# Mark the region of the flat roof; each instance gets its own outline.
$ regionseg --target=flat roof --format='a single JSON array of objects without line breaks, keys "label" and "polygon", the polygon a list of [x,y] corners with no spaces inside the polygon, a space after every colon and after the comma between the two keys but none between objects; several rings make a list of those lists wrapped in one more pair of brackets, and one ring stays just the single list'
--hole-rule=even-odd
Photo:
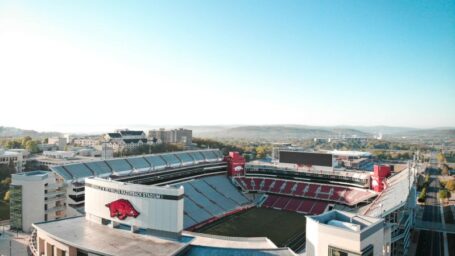
[{"label": "flat roof", "polygon": [[49,171],[40,170],[36,170],[34,171],[24,172],[20,173],[16,173],[16,175],[29,176],[37,176],[46,175],[50,173]]},{"label": "flat roof", "polygon": [[88,221],[83,217],[77,217],[42,223],[36,223],[32,225],[40,232],[44,232],[49,236],[54,239],[68,245],[101,255],[118,256],[130,255],[141,256],[164,256],[173,255],[189,245],[186,243],[161,238],[154,236],[137,234],[126,230],[116,229],[106,226]]},{"label": "flat roof", "polygon": [[337,210],[333,210],[319,215],[311,216],[306,217],[316,221],[320,223],[328,225],[332,225],[330,222],[334,220],[351,224],[358,225],[360,228],[359,232],[360,232],[369,227],[377,224],[383,221],[382,219],[368,216],[360,215],[354,213],[343,211]]},{"label": "flat roof", "polygon": [[277,247],[271,240],[266,237],[235,237],[223,236],[207,234],[185,231],[184,230],[183,235],[188,236],[195,237],[190,243],[195,246],[218,247],[222,248],[251,249],[277,249]]}]

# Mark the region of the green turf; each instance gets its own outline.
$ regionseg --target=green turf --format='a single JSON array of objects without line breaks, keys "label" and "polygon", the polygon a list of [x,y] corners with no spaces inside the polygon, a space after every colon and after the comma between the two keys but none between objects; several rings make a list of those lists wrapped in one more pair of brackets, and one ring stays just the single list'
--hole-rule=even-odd
[{"label": "green turf", "polygon": [[222,219],[213,224],[208,225],[196,231],[209,234],[228,236],[247,237],[267,237],[273,241],[278,246],[285,246],[292,237],[305,232],[305,228],[306,220],[304,215],[299,213],[263,208],[253,208],[247,211],[229,216]]}]

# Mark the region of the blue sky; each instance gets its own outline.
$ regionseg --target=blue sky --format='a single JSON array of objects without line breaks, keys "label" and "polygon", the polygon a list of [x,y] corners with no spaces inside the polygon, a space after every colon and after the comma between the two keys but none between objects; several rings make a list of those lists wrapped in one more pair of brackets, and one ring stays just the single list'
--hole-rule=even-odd
[{"label": "blue sky", "polygon": [[[91,130],[103,127],[126,126],[134,124],[161,125],[272,124],[345,125],[383,125],[425,127],[455,126],[455,1],[77,1],[24,1],[0,1],[0,57],[0,67],[6,72],[0,82],[10,96],[29,91],[20,105],[25,116],[7,115],[1,120],[7,125],[46,130],[65,129]],[[53,110],[60,117],[45,123],[34,112]],[[17,99],[6,99],[6,105],[17,105]],[[32,101],[37,98],[41,99],[39,105]]]}]

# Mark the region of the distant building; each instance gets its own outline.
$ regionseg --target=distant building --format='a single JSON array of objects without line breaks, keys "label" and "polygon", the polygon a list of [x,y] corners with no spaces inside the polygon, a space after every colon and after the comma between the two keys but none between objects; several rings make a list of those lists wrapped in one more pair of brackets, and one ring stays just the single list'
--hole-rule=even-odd
[{"label": "distant building", "polygon": [[43,156],[51,158],[60,159],[69,159],[75,157],[76,153],[73,151],[44,151],[43,154]]},{"label": "distant building", "polygon": [[[12,181],[10,187],[10,210],[11,228],[18,229],[27,232],[31,232],[32,223],[55,220],[66,217],[66,188],[64,184],[63,179],[51,172],[43,171],[31,171],[12,175]],[[36,207],[38,204],[45,207]]]},{"label": "distant building", "polygon": [[147,144],[148,142],[146,134],[142,131],[126,130],[117,130],[116,132],[110,133],[105,134],[103,137],[107,146],[118,152],[125,150],[130,150]]},{"label": "distant building", "polygon": [[5,150],[0,148],[0,164],[8,165],[11,163],[13,163],[16,169],[16,172],[22,172],[25,166],[25,162],[27,162],[23,159],[23,155],[22,151],[10,150]]},{"label": "distant building", "polygon": [[163,129],[165,128],[161,128],[157,130],[151,130],[148,132],[148,136],[149,140],[151,140],[156,139],[158,143],[173,144],[178,144],[191,145],[192,143],[192,130],[180,128],[179,129],[167,130]]},{"label": "distant building", "polygon": [[56,145],[59,151],[60,150],[64,150],[67,143],[67,139],[63,137],[50,137],[52,138],[48,138],[48,144]]},{"label": "distant building", "polygon": [[80,138],[74,138],[72,141],[73,144],[78,146],[89,147],[94,147],[98,145],[100,145],[100,138],[98,137],[82,137]]}]

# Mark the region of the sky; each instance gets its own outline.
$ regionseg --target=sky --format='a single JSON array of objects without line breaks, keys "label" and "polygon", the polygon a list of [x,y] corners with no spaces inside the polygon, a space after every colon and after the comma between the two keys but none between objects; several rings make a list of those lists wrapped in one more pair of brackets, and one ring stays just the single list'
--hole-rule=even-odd
[{"label": "sky", "polygon": [[102,131],[133,126],[219,125],[240,124],[250,125],[295,124],[331,126],[336,125],[381,125],[425,128],[434,127],[455,127],[455,1],[268,1],[264,0],[190,1],[0,1],[0,102],[2,107],[0,125],[45,131],[83,132]]}]

